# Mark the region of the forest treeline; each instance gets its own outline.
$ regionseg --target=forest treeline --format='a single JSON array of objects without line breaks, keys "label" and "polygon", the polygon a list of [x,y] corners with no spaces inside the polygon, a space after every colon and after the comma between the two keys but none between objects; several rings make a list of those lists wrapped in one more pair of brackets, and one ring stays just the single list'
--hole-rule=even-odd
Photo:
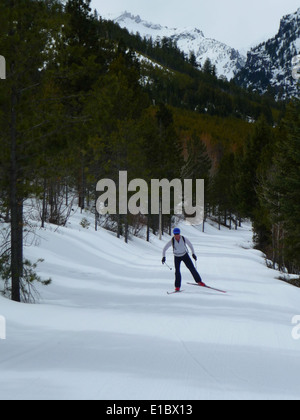
[{"label": "forest treeline", "polygon": [[[242,218],[251,218],[254,224],[256,243],[278,267],[300,273],[299,241],[300,199],[299,173],[300,107],[298,100],[292,100],[290,104],[278,103],[269,95],[262,96],[245,90],[217,76],[209,60],[200,70],[192,56],[186,57],[172,40],[147,40],[103,19],[90,9],[90,0],[2,0],[0,7],[0,54],[6,58],[8,79],[0,81],[0,215],[1,230],[0,258],[1,274],[14,301],[21,301],[24,279],[36,280],[29,262],[24,260],[23,250],[25,238],[34,218],[42,227],[47,223],[64,226],[74,206],[93,209],[97,198],[96,185],[100,179],[109,178],[117,182],[120,171],[128,171],[128,179],[141,178],[145,180],[185,178],[205,179],[206,213],[228,227],[236,227]],[[127,240],[130,233],[138,232],[141,225],[147,226],[147,239],[150,232],[157,233],[159,226],[158,216],[152,215],[147,217],[119,215],[100,221],[95,214],[95,221],[107,224]],[[163,227],[170,230],[172,215],[164,217]]]}]

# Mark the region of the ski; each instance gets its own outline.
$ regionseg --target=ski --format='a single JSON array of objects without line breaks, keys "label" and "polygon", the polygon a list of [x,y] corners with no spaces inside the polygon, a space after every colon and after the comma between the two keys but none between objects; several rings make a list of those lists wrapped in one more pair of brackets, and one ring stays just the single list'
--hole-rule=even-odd
[{"label": "ski", "polygon": [[187,284],[200,287],[206,288],[220,292],[226,294],[227,292],[222,290],[211,287],[206,285],[202,286],[201,286],[196,283],[187,283]]},{"label": "ski", "polygon": [[185,291],[183,290],[179,290],[181,291],[177,291],[167,292],[168,295],[179,293],[181,293]]}]

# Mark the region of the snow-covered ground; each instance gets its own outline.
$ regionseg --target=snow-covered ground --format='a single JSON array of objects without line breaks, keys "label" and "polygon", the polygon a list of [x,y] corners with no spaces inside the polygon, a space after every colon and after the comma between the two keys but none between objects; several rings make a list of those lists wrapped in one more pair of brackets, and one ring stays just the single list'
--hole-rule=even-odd
[{"label": "snow-covered ground", "polygon": [[[36,244],[26,249],[26,256],[33,261],[43,257],[46,261],[39,266],[39,274],[45,278],[52,277],[53,285],[39,288],[43,298],[35,305],[18,304],[0,297],[0,315],[6,319],[6,340],[0,340],[0,399],[78,399],[131,400],[262,399],[300,399],[300,341],[293,339],[292,318],[300,313],[300,290],[275,279],[278,273],[267,268],[261,253],[252,249],[250,225],[236,231],[220,230],[206,224],[206,234],[195,228],[182,225],[183,234],[193,242],[199,258],[198,268],[205,282],[211,286],[227,290],[227,295],[187,285],[191,278],[189,273],[183,268],[183,293],[169,296],[166,292],[173,289],[173,273],[161,264],[161,251],[168,237],[161,242],[153,237],[150,243],[134,238],[128,245],[102,229],[96,232],[82,228],[80,222],[83,216],[76,214],[67,228],[39,230]],[[172,254],[170,250],[167,262],[172,266]]]}]

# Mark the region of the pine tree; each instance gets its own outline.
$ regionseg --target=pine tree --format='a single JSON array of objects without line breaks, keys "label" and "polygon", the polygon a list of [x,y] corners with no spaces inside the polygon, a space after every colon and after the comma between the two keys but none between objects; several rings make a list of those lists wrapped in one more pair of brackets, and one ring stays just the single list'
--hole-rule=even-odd
[{"label": "pine tree", "polygon": [[276,134],[276,144],[271,144],[262,151],[259,159],[260,163],[256,171],[257,179],[256,193],[259,202],[253,212],[254,227],[258,244],[273,262],[273,266],[283,270],[287,268],[292,272],[299,272],[300,266],[299,252],[300,248],[299,238],[300,234],[299,222],[300,218],[300,174],[299,170],[300,158],[299,148],[300,144],[300,122],[299,118],[300,100],[295,100],[289,107],[283,124]]},{"label": "pine tree", "polygon": [[223,155],[217,172],[213,178],[210,193],[211,204],[217,209],[217,215],[219,220],[219,224],[221,224],[222,215],[224,225],[227,226],[227,219],[229,216],[230,222],[230,226],[231,228],[232,216],[234,213],[238,214],[238,204],[236,190],[237,174],[235,157],[233,153]]},{"label": "pine tree", "polygon": [[203,66],[203,69],[202,69],[204,73],[214,76],[216,76],[216,66],[212,64],[212,63],[210,59],[211,58],[207,58]]},{"label": "pine tree", "polygon": [[[144,148],[146,167],[149,179],[166,179],[170,181],[174,179],[181,179],[181,170],[183,166],[183,161],[182,144],[175,127],[173,113],[171,109],[162,103],[160,103],[158,107],[155,108],[155,115],[148,120],[150,127],[145,131],[144,140]],[[160,210],[159,221],[160,238],[163,232],[162,221],[162,215]],[[156,228],[155,221],[154,220],[152,226],[155,232]],[[170,217],[168,219],[170,223]]]},{"label": "pine tree", "polygon": [[2,111],[1,116],[1,154],[0,158],[2,170],[0,183],[3,187],[1,199],[7,206],[11,229],[11,277],[12,281],[11,296],[13,301],[20,301],[21,279],[23,275],[23,226],[24,222],[23,203],[32,190],[32,174],[35,170],[35,159],[42,147],[40,140],[41,130],[46,130],[46,122],[44,115],[40,115],[41,93],[43,82],[43,69],[50,59],[49,55],[52,38],[48,25],[53,23],[53,15],[59,8],[59,4],[54,0],[49,2],[26,0],[6,0],[1,3],[0,22],[1,33],[0,40],[0,49],[7,61],[7,77],[5,84],[1,84],[1,90],[0,94]]},{"label": "pine tree", "polygon": [[284,240],[285,246],[285,257],[286,263],[292,271],[299,272],[300,268],[300,175],[300,100],[294,100],[288,108],[285,124],[286,135],[279,143],[278,148],[278,152],[275,157],[276,175],[274,186],[278,192],[279,210],[282,222],[284,223],[285,236]]},{"label": "pine tree", "polygon": [[247,217],[254,218],[254,214],[259,206],[259,202],[257,194],[257,188],[259,184],[258,171],[263,164],[263,156],[266,151],[274,146],[274,139],[271,128],[267,123],[264,117],[263,117],[256,123],[253,134],[249,135],[245,147],[244,155],[239,165],[239,172],[240,174],[237,186],[237,190],[239,197],[239,211],[243,217]]}]

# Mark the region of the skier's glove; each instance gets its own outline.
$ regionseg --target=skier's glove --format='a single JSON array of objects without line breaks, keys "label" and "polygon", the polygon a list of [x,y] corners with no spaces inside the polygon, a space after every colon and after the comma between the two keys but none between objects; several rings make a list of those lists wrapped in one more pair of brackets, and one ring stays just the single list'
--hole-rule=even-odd
[{"label": "skier's glove", "polygon": [[163,257],[162,260],[162,264],[165,264],[166,260],[166,257]]},{"label": "skier's glove", "polygon": [[194,253],[192,256],[195,261],[197,261],[197,257]]}]

